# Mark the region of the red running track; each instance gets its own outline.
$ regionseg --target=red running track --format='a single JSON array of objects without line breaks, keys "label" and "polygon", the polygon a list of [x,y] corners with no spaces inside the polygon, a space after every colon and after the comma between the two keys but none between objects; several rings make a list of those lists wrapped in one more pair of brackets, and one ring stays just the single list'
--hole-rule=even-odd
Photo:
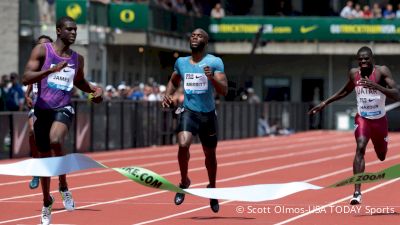
[{"label": "red running track", "polygon": [[[220,200],[221,210],[216,214],[209,209],[209,200],[194,196],[187,196],[184,203],[178,207],[173,204],[174,193],[153,189],[138,185],[109,169],[93,169],[70,174],[67,179],[78,209],[70,213],[63,209],[61,198],[57,191],[57,179],[52,180],[52,192],[56,199],[53,209],[53,224],[98,225],[165,224],[320,224],[328,225],[339,224],[398,224],[400,220],[400,199],[398,195],[400,183],[395,180],[363,185],[363,204],[357,207],[350,207],[348,202],[354,186],[302,192],[276,200],[255,203]],[[217,186],[224,187],[258,184],[281,183],[296,181],[305,181],[321,186],[325,186],[352,175],[352,165],[355,149],[353,132],[315,131],[295,134],[290,136],[258,138],[220,142],[217,151],[219,164]],[[39,224],[42,201],[40,189],[32,190],[28,188],[29,177],[0,176],[0,224]],[[179,170],[176,157],[177,146],[158,147],[87,154],[92,158],[110,167],[139,166],[155,171],[174,183],[179,183]],[[398,151],[400,147],[400,133],[390,133],[390,139],[388,157],[383,163],[377,159],[370,143],[368,147],[366,157],[366,172],[375,172],[400,162]],[[205,187],[208,182],[201,145],[193,145],[191,151],[190,169],[189,174],[192,181],[192,187]],[[16,160],[5,160],[0,163],[9,163]]]}]

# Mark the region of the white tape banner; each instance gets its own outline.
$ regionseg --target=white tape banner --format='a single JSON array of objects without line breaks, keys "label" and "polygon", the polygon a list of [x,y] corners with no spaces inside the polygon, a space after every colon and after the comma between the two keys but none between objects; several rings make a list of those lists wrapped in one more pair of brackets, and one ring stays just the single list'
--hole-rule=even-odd
[{"label": "white tape banner", "polygon": [[71,154],[60,157],[42,158],[29,159],[9,164],[0,164],[0,174],[6,175],[21,176],[56,176],[71,173],[76,171],[88,169],[93,168],[104,168],[103,165],[84,155],[75,153],[76,154]]},{"label": "white tape banner", "polygon": [[[176,192],[186,193],[206,198],[222,199],[229,200],[255,202],[279,199],[295,193],[307,190],[317,190],[325,188],[339,187],[351,184],[375,182],[387,179],[394,179],[400,176],[400,163],[384,170],[374,173],[361,173],[337,182],[329,186],[323,187],[304,182],[295,182],[276,184],[261,184],[245,186],[222,188],[196,188],[182,189],[173,184],[155,172],[135,166],[119,168],[111,168],[129,179],[145,186]],[[9,164],[0,164],[0,174],[6,175],[23,176],[57,176],[62,174],[66,174],[82,170],[94,168],[109,168],[82,154],[71,154],[67,156],[37,159],[31,159]]]}]

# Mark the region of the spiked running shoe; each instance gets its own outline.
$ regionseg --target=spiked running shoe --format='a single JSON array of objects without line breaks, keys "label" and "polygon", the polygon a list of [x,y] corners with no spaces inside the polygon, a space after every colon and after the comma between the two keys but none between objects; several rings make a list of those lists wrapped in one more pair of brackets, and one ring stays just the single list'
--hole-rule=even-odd
[{"label": "spiked running shoe", "polygon": [[361,204],[362,198],[362,194],[359,192],[355,192],[353,195],[352,199],[350,201],[350,205],[354,205]]},{"label": "spiked running shoe", "polygon": [[[177,206],[178,205],[182,204],[185,198],[185,194],[183,193],[176,193],[174,200],[174,202]],[[191,183],[190,179],[188,179],[188,183],[187,185],[183,185],[181,182],[179,185],[180,188],[185,189],[189,187]]]},{"label": "spiked running shoe", "polygon": [[69,211],[73,211],[75,208],[75,204],[73,199],[72,196],[71,192],[69,190],[63,191],[60,190],[59,192],[60,192],[63,202],[63,204],[66,210]]},{"label": "spiked running shoe", "polygon": [[[218,213],[219,211],[219,201],[216,199],[210,199],[210,207],[211,209],[214,213]],[[213,188],[209,186],[211,185],[208,185],[207,188]]]},{"label": "spiked running shoe", "polygon": [[41,221],[41,225],[50,225],[51,221],[51,216],[52,206],[54,202],[54,199],[52,195],[50,195],[52,201],[50,205],[47,207],[43,206],[42,209]]},{"label": "spiked running shoe", "polygon": [[40,177],[34,176],[30,182],[29,185],[30,189],[36,189],[39,185]]}]

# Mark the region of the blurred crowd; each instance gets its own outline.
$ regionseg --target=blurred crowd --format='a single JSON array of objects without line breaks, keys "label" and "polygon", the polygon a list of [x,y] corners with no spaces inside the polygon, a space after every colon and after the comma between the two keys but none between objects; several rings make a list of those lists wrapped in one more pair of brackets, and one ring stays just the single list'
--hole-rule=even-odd
[{"label": "blurred crowd", "polygon": [[[161,101],[166,92],[166,85],[161,85],[149,78],[149,82],[145,83],[135,82],[132,86],[123,82],[114,87],[112,84],[104,86],[104,100],[115,100],[119,99],[122,100],[145,101]],[[12,73],[9,75],[5,74],[1,76],[0,85],[0,111],[24,111],[28,109],[25,103],[25,95],[30,96],[32,93],[26,93],[27,87],[20,84],[20,76],[16,73]],[[177,91],[176,91],[173,97],[174,104],[177,106],[182,104],[183,100],[183,89],[181,88]],[[73,98],[78,99],[87,99],[87,95],[74,87],[73,94]]]},{"label": "blurred crowd", "polygon": [[[104,100],[121,100],[144,101],[148,101],[153,102],[162,100],[166,92],[166,86],[155,82],[153,78],[150,77],[146,82],[134,82],[133,84],[129,84],[123,81],[116,85],[109,84],[103,87],[104,93]],[[0,85],[0,111],[24,111],[28,109],[24,98],[27,96],[31,97],[31,93],[26,93],[27,87],[22,85],[21,86],[19,74],[15,73],[8,74],[10,75],[5,74],[1,76]],[[257,104],[262,102],[261,98],[257,95],[252,87],[242,90],[235,101],[243,101],[252,104]],[[183,104],[184,96],[182,85],[174,94],[173,97],[174,105],[179,106]],[[72,97],[75,99],[87,99],[88,97],[86,93],[82,92],[74,87]],[[216,94],[215,99],[217,103],[222,99]],[[94,83],[92,84],[101,86],[102,85]]]},{"label": "blurred crowd", "polygon": [[142,83],[136,82],[132,85],[126,84],[125,82],[121,82],[120,84],[115,87],[110,84],[105,87],[104,92],[104,96],[105,100],[120,99],[126,100],[143,101],[161,101],[165,94],[166,89],[166,85],[160,85],[156,82],[150,83]]},{"label": "blurred crowd", "polygon": [[[192,15],[196,16],[209,15],[214,18],[221,18],[225,16],[225,11],[222,6],[219,0],[89,0],[95,2],[99,2],[104,4],[115,3],[131,2],[142,3],[148,3],[164,9],[169,11],[173,11],[178,13]],[[40,19],[43,24],[48,24],[55,23],[55,0],[37,0],[40,17]]]},{"label": "blurred crowd", "polygon": [[[130,2],[143,3],[147,3],[160,8],[178,13],[199,16],[205,15],[210,16],[213,18],[223,18],[226,14],[233,15],[245,15],[251,13],[251,8],[253,5],[253,0],[244,1],[236,0],[224,0],[224,6],[228,9],[224,9],[221,0],[89,0],[93,2],[100,2],[104,4]],[[357,3],[360,1],[347,1],[345,6],[339,12],[335,11],[331,8],[328,13],[323,14],[327,16],[339,16],[350,19],[357,18],[382,18],[389,19],[400,18],[400,3],[396,5],[393,5],[389,3],[381,3],[376,1],[371,5]],[[54,23],[55,19],[55,0],[38,0],[38,7],[42,23],[47,24]],[[287,0],[280,0],[275,2],[272,11],[264,15],[289,16],[302,16],[304,13],[293,10],[291,1]]]},{"label": "blurred crowd", "polygon": [[346,6],[341,10],[340,15],[341,17],[349,19],[358,18],[363,18],[367,19],[372,18],[382,18],[389,19],[400,18],[400,3],[398,4],[396,9],[394,9],[393,5],[389,3],[383,6],[382,7],[379,3],[375,3],[371,6],[367,5],[362,5],[358,3],[354,3],[353,1],[347,1]]},{"label": "blurred crowd", "polygon": [[24,109],[24,104],[25,100],[24,96],[24,92],[21,85],[19,83],[19,78],[18,74],[14,73],[9,74],[11,75],[6,75],[6,74],[1,76],[0,85],[0,111],[23,111]]}]

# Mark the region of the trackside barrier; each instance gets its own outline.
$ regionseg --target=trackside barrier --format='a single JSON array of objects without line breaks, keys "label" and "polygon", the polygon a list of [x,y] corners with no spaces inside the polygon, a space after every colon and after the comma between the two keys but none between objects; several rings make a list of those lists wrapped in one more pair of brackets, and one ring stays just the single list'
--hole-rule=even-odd
[{"label": "trackside barrier", "polygon": [[[117,100],[107,101],[98,105],[90,103],[84,100],[74,100],[73,104],[76,114],[65,144],[65,153],[75,152],[79,153],[110,150],[176,144],[176,131],[178,117],[175,113],[175,109],[162,109],[159,102],[145,102],[125,100]],[[278,122],[282,126],[295,131],[309,130],[309,119],[306,114],[309,107],[309,103],[271,102],[267,102],[259,104],[250,104],[246,102],[222,102],[217,104],[218,126],[218,135],[220,140],[248,138],[257,136],[257,130],[259,119],[263,116],[272,124]],[[24,157],[30,156],[28,137],[29,128],[27,124],[27,112],[0,112],[0,159]]]}]

